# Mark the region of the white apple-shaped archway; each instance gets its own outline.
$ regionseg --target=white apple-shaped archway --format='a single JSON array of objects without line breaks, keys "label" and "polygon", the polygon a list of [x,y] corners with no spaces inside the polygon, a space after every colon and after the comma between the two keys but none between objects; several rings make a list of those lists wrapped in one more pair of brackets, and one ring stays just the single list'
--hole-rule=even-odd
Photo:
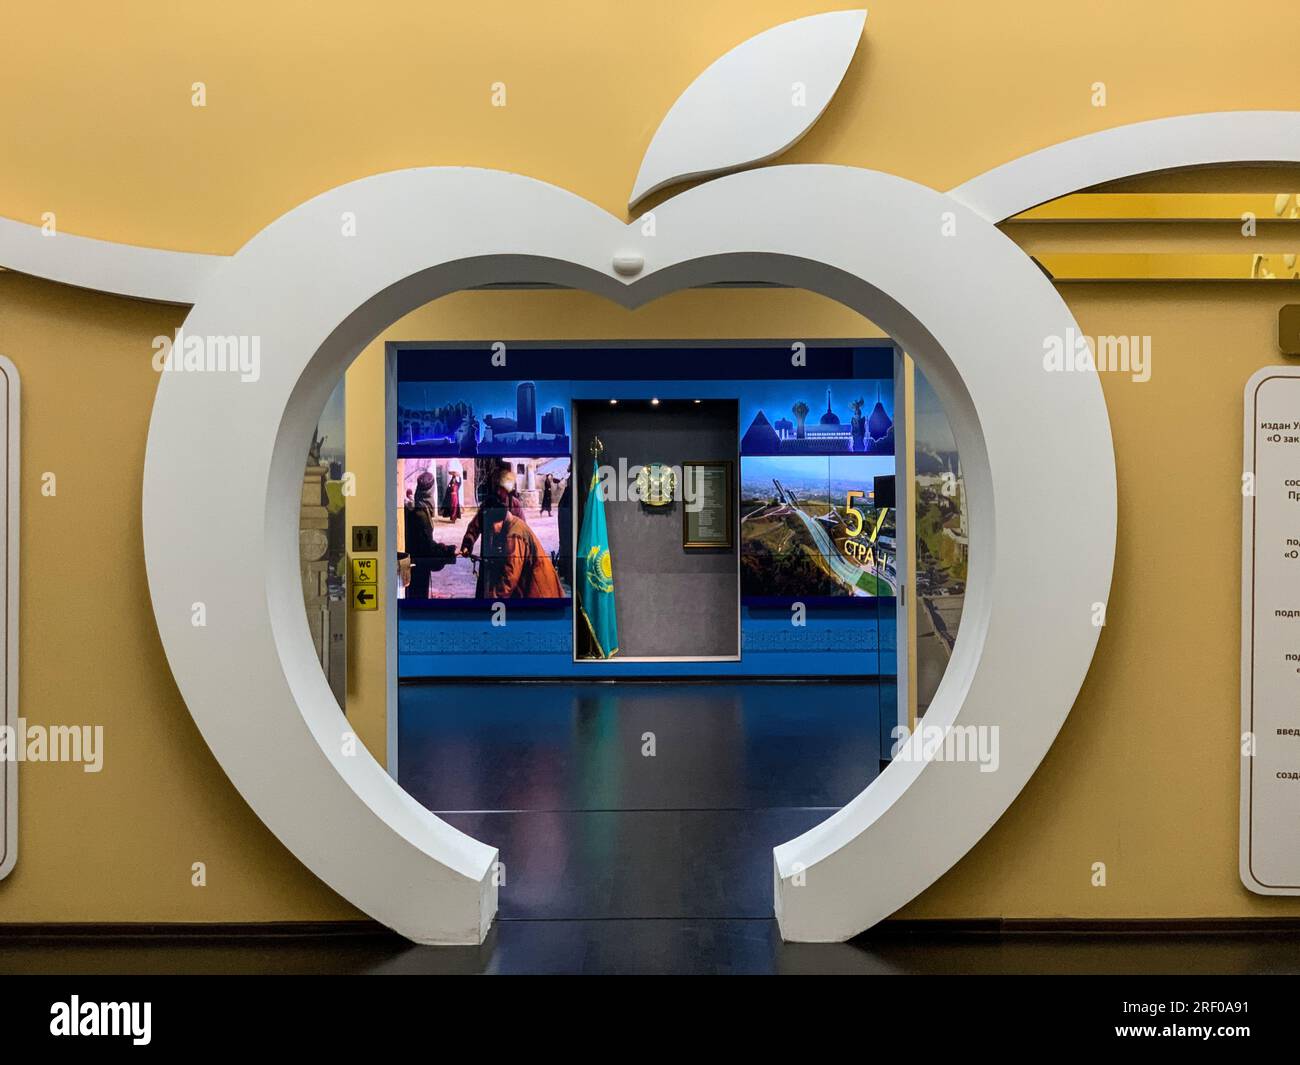
[{"label": "white apple-shaped archway", "polygon": [[[970,582],[961,632],[926,724],[997,727],[1001,767],[984,775],[975,763],[897,761],[839,814],[775,851],[777,913],[787,940],[841,940],[875,923],[932,883],[981,837],[1022,788],[1065,719],[1096,645],[1093,607],[1107,597],[1115,534],[1114,464],[1104,404],[1095,374],[1046,374],[1040,366],[1044,340],[1075,326],[1068,311],[1036,267],[991,224],[1078,188],[1151,171],[1212,163],[1300,161],[1300,112],[1231,112],[1158,119],[1083,136],[1011,161],[943,195],[895,177],[843,167],[779,167],[716,181],[659,206],[653,240],[567,192],[512,174],[447,168],[382,175],[336,189],[287,213],[231,258],[141,248],[67,235],[48,241],[38,227],[0,218],[0,264],[101,291],[195,305],[184,327],[191,336],[257,336],[262,344],[262,378],[253,384],[230,374],[164,373],[151,425],[145,475],[146,561],[158,627],[185,702],[224,769],[263,820],[320,877],[374,917],[421,943],[479,942],[495,913],[494,850],[452,829],[411,800],[351,738],[310,649],[298,585],[295,494],[308,435],[328,391],[355,353],[401,314],[448,291],[493,280],[546,281],[590,289],[630,308],[677,288],[719,281],[776,281],[822,291],[870,317],[905,345],[937,385],[961,448],[972,505]],[[854,53],[866,13],[845,11],[793,21],[736,46],[690,85],[656,134],[632,193],[634,201],[672,183],[770,158],[804,133],[828,102]],[[357,236],[340,236],[342,212],[357,215]],[[805,91],[801,116],[790,112],[792,86]],[[640,258],[640,276],[613,270]]]},{"label": "white apple-shaped archway", "polygon": [[[999,771],[981,774],[977,764],[897,761],[842,812],[776,852],[777,912],[787,939],[844,939],[893,911],[934,881],[981,837],[1021,790],[1067,716],[1097,644],[1092,605],[1107,598],[1114,549],[1115,481],[1108,418],[1096,375],[1046,373],[1041,362],[1045,338],[1078,328],[1065,304],[1031,260],[989,223],[944,195],[900,178],[854,168],[798,165],[738,174],[700,186],[659,206],[654,238],[555,186],[500,172],[453,168],[412,170],[372,177],[322,194],[268,226],[214,275],[185,323],[186,335],[260,337],[262,374],[163,373],[147,445],[144,504],[145,549],[155,613],[174,676],[203,735],[246,800],[298,858],[357,906],[415,941],[478,942],[496,909],[492,851],[421,809],[366,753],[346,754],[346,724],[315,660],[304,620],[297,565],[297,496],[303,450],[326,396],[353,357],[387,325],[418,305],[460,288],[501,280],[546,282],[587,289],[631,308],[677,289],[724,281],[772,281],[814,290],[839,300],[882,326],[916,358],[941,394],[961,450],[972,505],[968,599],[952,659],[926,721],[997,728],[1002,739]],[[646,264],[638,277],[622,277],[612,264],[639,255]],[[338,220],[345,210],[357,217],[357,236],[342,237]],[[206,626],[194,626],[194,603],[204,603]]]}]

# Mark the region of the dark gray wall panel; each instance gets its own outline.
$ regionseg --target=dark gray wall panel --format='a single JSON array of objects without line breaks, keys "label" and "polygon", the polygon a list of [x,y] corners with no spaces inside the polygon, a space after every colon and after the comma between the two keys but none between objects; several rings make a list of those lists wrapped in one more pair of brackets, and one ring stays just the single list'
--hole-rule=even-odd
[{"label": "dark gray wall panel", "polygon": [[[687,550],[682,547],[682,501],[661,508],[611,499],[606,505],[613,562],[621,657],[721,657],[738,655],[739,595],[736,537],[730,550]],[[624,399],[616,408],[605,402],[581,401],[575,404],[576,447],[581,469],[582,497],[590,480],[592,467],[588,445],[595,434],[606,444],[602,462],[616,467],[622,457],[630,468],[655,462],[676,466],[693,461],[728,459],[736,463],[738,443],[737,407],[734,401],[664,401],[658,408]]]}]

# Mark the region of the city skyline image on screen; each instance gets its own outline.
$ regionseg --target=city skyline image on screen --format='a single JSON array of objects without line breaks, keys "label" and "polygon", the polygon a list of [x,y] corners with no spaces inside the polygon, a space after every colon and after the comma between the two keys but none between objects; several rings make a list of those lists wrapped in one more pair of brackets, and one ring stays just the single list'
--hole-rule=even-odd
[{"label": "city skyline image on screen", "polygon": [[523,380],[514,382],[494,381],[401,381],[398,388],[397,433],[399,454],[415,456],[536,455],[568,455],[571,449],[567,429],[569,396],[564,382]]},{"label": "city skyline image on screen", "polygon": [[809,381],[768,381],[747,383],[742,394],[743,418],[749,419],[741,439],[740,516],[742,598],[751,605],[895,596],[897,585],[893,508],[876,502],[876,479],[894,475],[893,380],[886,378]]}]

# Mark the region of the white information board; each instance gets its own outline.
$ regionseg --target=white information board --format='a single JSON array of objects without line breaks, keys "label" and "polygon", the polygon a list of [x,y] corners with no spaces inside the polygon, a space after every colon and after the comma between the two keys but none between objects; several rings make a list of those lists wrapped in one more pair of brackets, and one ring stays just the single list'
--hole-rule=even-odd
[{"label": "white information board", "polygon": [[[3,496],[4,513],[0,521],[0,558],[4,558],[5,574],[0,586],[3,602],[0,612],[0,648],[3,652],[3,675],[0,679],[0,690],[3,694],[3,705],[0,709],[0,725],[11,738],[18,726],[18,605],[19,385],[17,370],[8,359],[0,356],[0,447],[4,448],[3,467],[7,474],[7,484]],[[10,872],[17,858],[17,789],[18,761],[0,757],[0,880]]]},{"label": "white information board", "polygon": [[1300,367],[1283,366],[1264,368],[1252,376],[1245,390],[1243,508],[1242,663],[1240,877],[1247,888],[1260,894],[1300,895]]}]

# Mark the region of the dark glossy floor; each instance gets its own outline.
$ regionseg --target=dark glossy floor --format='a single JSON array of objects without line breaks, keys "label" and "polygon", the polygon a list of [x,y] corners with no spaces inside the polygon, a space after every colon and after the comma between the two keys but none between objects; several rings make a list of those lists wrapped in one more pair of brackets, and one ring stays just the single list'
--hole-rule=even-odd
[{"label": "dark glossy floor", "polygon": [[[892,704],[892,689],[840,684],[617,685],[444,685],[401,688],[400,779],[409,792],[450,821],[499,847],[508,868],[497,920],[482,947],[421,949],[374,926],[218,935],[48,935],[0,928],[0,974],[364,973],[1073,974],[1300,974],[1300,930],[1154,933],[920,930],[891,921],[847,944],[783,944],[772,918],[771,847],[822,819],[864,787],[879,769],[879,703]],[[655,757],[645,757],[646,733],[654,733]]]},{"label": "dark glossy floor", "polygon": [[879,771],[880,684],[800,683],[700,684],[671,683],[411,685],[400,688],[399,779],[406,791],[460,829],[499,848],[506,869],[499,910],[501,919],[769,919],[772,915],[772,848],[818,823],[864,788]]},{"label": "dark glossy floor", "polygon": [[1121,975],[1300,974],[1300,931],[1184,934],[896,933],[881,930],[846,944],[782,944],[772,920],[656,920],[538,921],[501,920],[480,948],[420,948],[382,931],[348,934],[223,938],[7,938],[0,932],[0,974],[594,974],[900,974],[949,975],[1062,974]]}]

